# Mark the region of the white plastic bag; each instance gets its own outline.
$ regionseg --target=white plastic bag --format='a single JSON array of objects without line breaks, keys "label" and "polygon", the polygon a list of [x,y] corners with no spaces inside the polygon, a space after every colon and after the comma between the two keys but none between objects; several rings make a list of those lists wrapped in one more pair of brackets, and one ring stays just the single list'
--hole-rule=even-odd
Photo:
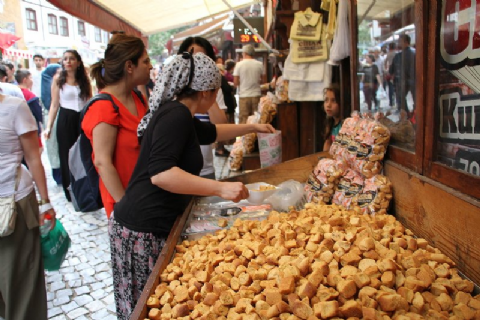
[{"label": "white plastic bag", "polygon": [[338,15],[337,24],[332,46],[330,50],[330,61],[339,61],[345,58],[350,56],[351,52],[350,39],[350,29],[349,22],[350,20],[348,16],[349,12],[348,5],[349,7],[349,0],[340,0],[338,8]]}]

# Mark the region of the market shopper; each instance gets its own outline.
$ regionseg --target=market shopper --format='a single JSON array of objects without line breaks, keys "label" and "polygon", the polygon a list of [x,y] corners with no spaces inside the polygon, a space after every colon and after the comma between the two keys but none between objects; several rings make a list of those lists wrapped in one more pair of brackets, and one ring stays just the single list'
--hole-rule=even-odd
[{"label": "market shopper", "polygon": [[[54,220],[55,212],[49,202],[45,173],[40,157],[36,123],[24,99],[5,95],[0,91],[0,137],[0,197],[6,197],[14,195],[17,215],[13,233],[0,239],[0,316],[8,320],[18,320],[31,319],[42,320],[47,319],[47,302],[43,264],[41,251],[39,225],[43,225],[44,214],[48,212]],[[41,198],[40,212],[34,185],[34,181]],[[23,157],[27,163],[29,170],[21,164]]]},{"label": "market shopper", "polygon": [[100,192],[107,216],[110,217],[114,205],[123,197],[139,155],[140,149],[137,136],[137,127],[147,110],[146,105],[134,91],[137,86],[146,85],[150,79],[150,72],[152,66],[143,41],[139,37],[121,34],[117,34],[112,37],[106,49],[104,59],[91,66],[91,75],[96,81],[101,93],[109,94],[118,109],[117,113],[110,101],[104,100],[94,102],[87,111],[81,125],[85,134],[92,143],[94,163],[100,177]]},{"label": "market shopper", "polygon": [[238,201],[248,197],[248,189],[240,182],[221,182],[198,177],[203,162],[199,144],[209,144],[217,140],[226,139],[252,132],[275,132],[271,125],[233,125],[229,124],[215,125],[201,122],[192,116],[196,113],[205,113],[215,101],[217,92],[220,86],[221,76],[213,60],[201,53],[192,55],[185,53],[175,57],[158,78],[150,103],[150,109],[139,125],[138,134],[142,141],[140,155],[124,197],[115,205],[115,209],[109,221],[109,233],[110,237],[116,306],[118,319],[128,319],[143,289],[176,218],[183,213],[193,194],[207,196],[216,195],[228,200]]},{"label": "market shopper", "polygon": [[327,116],[325,125],[324,144],[323,151],[329,151],[332,144],[335,138],[338,134],[342,125],[343,121],[341,113],[340,100],[340,90],[338,86],[331,86],[324,89],[324,109]]},{"label": "market shopper", "polygon": [[66,199],[70,202],[71,198],[69,191],[70,179],[69,175],[68,154],[70,149],[76,141],[80,133],[80,128],[79,124],[80,114],[87,100],[92,97],[90,81],[85,71],[84,65],[81,57],[76,50],[68,50],[64,52],[62,70],[59,75],[54,76],[51,92],[52,98],[49,112],[48,119],[44,135],[46,139],[49,139],[58,113],[57,131],[52,133],[57,137],[59,152],[60,166],[62,178],[62,185]]},{"label": "market shopper", "polygon": [[[55,181],[57,185],[62,185],[62,180],[60,166],[59,152],[57,138],[56,134],[57,128],[58,116],[54,122],[51,131],[55,134],[51,134],[49,139],[45,141],[46,151],[49,162],[52,169],[52,176]],[[49,112],[52,99],[51,98],[51,91],[54,76],[61,71],[61,66],[58,64],[49,64],[42,73],[41,86],[41,99],[44,109],[44,121],[48,119],[48,112]]]},{"label": "market shopper", "polygon": [[14,85],[18,85],[17,81],[15,79],[15,67],[13,63],[7,62],[5,65],[7,69],[7,82]]},{"label": "market shopper", "polygon": [[[227,108],[224,101],[223,91],[219,90],[215,101],[205,114],[200,114],[198,113],[194,116],[204,122],[210,122],[214,124],[223,124],[228,123],[228,119],[226,117]],[[199,52],[203,53],[209,57],[214,61],[217,59],[212,45],[207,39],[200,37],[188,37],[180,46],[177,54],[182,54],[183,52],[187,52],[195,54]],[[201,149],[203,157],[203,167],[201,171],[200,176],[212,179],[215,179],[215,173],[213,153],[213,147],[211,143],[207,145],[201,145]],[[222,144],[214,153],[218,156],[228,156],[228,152],[224,148]],[[222,85],[228,82],[222,75]]]},{"label": "market shopper", "polygon": [[22,91],[24,98],[26,101],[37,124],[37,129],[39,141],[40,150],[42,150],[42,144],[40,134],[43,123],[43,119],[42,110],[39,98],[31,91],[33,84],[33,80],[32,75],[29,70],[25,69],[18,69],[15,75],[15,78],[21,91]]},{"label": "market shopper", "polygon": [[406,99],[408,92],[411,92],[413,100],[412,111],[415,111],[415,96],[416,91],[415,84],[415,61],[416,53],[415,49],[411,47],[411,40],[410,36],[406,34],[399,35],[398,44],[399,51],[395,56],[390,67],[389,71],[393,76],[395,88],[396,101],[398,110],[405,110],[411,119],[412,113],[409,109]]},{"label": "market shopper", "polygon": [[362,76],[361,81],[363,85],[363,90],[365,98],[365,101],[369,110],[371,110],[372,104],[373,99],[375,107],[377,110],[379,106],[379,101],[376,96],[377,92],[381,83],[381,79],[377,65],[373,63],[375,63],[375,58],[373,54],[368,54],[366,57],[366,61],[363,67],[363,72]]},{"label": "market shopper", "polygon": [[33,83],[32,87],[32,91],[36,96],[40,98],[41,96],[41,87],[42,73],[44,70],[44,60],[43,56],[39,54],[34,54],[33,59],[35,67],[30,70],[32,77]]},{"label": "market shopper", "polygon": [[262,63],[254,59],[255,50],[252,45],[245,45],[242,49],[244,59],[236,64],[233,75],[234,77],[234,85],[238,88],[239,102],[239,123],[242,124],[246,123],[248,117],[254,113],[257,110],[261,95],[261,77],[263,73],[263,68]]}]

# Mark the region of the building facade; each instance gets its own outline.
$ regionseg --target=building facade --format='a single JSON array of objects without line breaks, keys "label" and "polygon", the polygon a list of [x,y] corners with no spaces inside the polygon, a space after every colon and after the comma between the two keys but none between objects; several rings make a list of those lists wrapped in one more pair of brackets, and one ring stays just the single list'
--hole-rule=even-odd
[{"label": "building facade", "polygon": [[75,17],[57,8],[45,0],[6,0],[20,2],[21,17],[23,24],[24,45],[33,53],[40,53],[51,62],[57,62],[62,56],[64,51],[68,49],[74,49],[78,51],[85,63],[92,64],[102,57],[106,48],[109,38],[109,33]]},{"label": "building facade", "polygon": [[21,14],[21,4],[20,0],[0,0],[0,32],[5,33],[10,33],[22,38],[15,43],[12,47],[16,49],[26,49],[25,44],[23,38],[23,22]]}]

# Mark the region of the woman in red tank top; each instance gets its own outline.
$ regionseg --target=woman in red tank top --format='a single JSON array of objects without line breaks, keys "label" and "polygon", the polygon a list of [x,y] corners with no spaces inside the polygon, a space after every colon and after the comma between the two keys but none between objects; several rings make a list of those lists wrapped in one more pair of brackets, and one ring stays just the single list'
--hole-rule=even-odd
[{"label": "woman in red tank top", "polygon": [[113,210],[113,205],[124,196],[125,189],[129,181],[138,158],[140,148],[137,136],[137,126],[147,110],[147,106],[134,91],[137,86],[145,85],[149,82],[152,66],[143,41],[137,37],[121,34],[116,34],[111,39],[105,52],[105,57],[91,67],[91,75],[95,80],[100,92],[110,94],[114,102],[118,107],[118,113],[113,107],[111,101],[98,101],[91,105],[82,122],[82,128],[92,144],[93,150],[93,160],[100,177],[100,191],[108,218]]}]

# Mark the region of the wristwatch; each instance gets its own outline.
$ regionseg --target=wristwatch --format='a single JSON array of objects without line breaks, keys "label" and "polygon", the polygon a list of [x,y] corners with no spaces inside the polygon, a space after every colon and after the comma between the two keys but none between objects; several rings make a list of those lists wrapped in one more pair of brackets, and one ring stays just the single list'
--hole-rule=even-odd
[{"label": "wristwatch", "polygon": [[38,201],[38,205],[40,205],[40,206],[44,204],[50,203],[50,200],[48,199],[42,199]]}]

